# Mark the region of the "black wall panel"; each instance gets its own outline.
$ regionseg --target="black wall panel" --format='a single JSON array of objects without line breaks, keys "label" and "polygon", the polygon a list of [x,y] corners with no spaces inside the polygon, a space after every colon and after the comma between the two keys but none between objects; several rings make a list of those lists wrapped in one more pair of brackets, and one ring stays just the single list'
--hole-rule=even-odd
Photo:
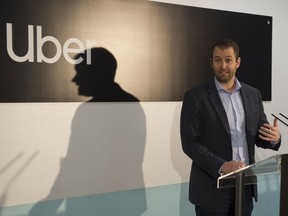
[{"label": "black wall panel", "polygon": [[[122,93],[140,101],[181,101],[185,91],[210,79],[212,74],[209,63],[210,47],[215,40],[222,38],[231,38],[239,43],[242,62],[237,74],[239,80],[247,83],[260,89],[264,100],[271,100],[272,17],[266,16],[207,9],[138,0],[40,0],[3,0],[0,4],[0,75],[0,102],[75,102],[86,101],[90,95],[81,93],[80,87],[73,80],[77,72],[77,66],[68,61],[74,58],[77,53],[70,52],[67,48],[82,50],[93,47],[104,48],[113,56],[111,60],[105,61],[102,54],[91,56],[92,62],[97,62],[97,68],[92,68],[97,75],[83,79],[86,82],[98,87],[94,89],[95,93],[93,101],[130,101],[119,97],[119,93],[114,93],[105,77],[107,75],[106,66],[111,64],[113,58],[117,63],[115,82],[122,87]],[[84,73],[91,72],[89,68],[84,69]],[[89,45],[90,41],[95,41],[95,45]],[[14,54],[14,59],[11,55],[11,49]],[[95,79],[95,84],[90,80]],[[25,55],[29,52],[29,58]]]}]

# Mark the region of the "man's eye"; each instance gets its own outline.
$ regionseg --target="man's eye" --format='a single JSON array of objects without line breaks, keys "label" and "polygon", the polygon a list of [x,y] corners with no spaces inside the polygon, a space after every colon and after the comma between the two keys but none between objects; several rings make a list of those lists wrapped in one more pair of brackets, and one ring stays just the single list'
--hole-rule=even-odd
[{"label": "man's eye", "polygon": [[226,61],[225,59],[226,63],[231,63],[232,61],[232,59],[226,59]]}]

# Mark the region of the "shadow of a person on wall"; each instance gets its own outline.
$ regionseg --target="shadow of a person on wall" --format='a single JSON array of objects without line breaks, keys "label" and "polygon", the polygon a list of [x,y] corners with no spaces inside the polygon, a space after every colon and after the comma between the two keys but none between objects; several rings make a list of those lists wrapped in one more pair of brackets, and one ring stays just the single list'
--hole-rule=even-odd
[{"label": "shadow of a person on wall", "polygon": [[72,81],[78,86],[78,94],[85,96],[92,96],[92,98],[89,102],[137,102],[139,101],[136,97],[129,93],[123,90],[120,85],[114,82],[117,66],[117,62],[113,55],[105,48],[93,48],[88,50],[75,56],[75,61],[83,61],[79,64],[76,64],[75,68],[76,70],[76,74]]},{"label": "shadow of a person on wall", "polygon": [[[147,210],[146,197],[142,166],[146,137],[146,120],[144,112],[137,98],[123,90],[114,80],[117,63],[113,55],[107,50],[103,48],[94,48],[76,56],[75,60],[84,60],[79,64],[75,64],[76,74],[72,81],[78,85],[78,94],[93,98],[78,107],[72,120],[71,133],[66,156],[61,161],[61,167],[50,192],[44,200],[36,204],[30,212],[30,216],[99,216],[108,216],[112,215],[127,216],[140,216]],[[86,57],[87,52],[91,52],[91,65],[86,65],[87,61]],[[118,102],[116,103],[98,103],[100,102]]]}]

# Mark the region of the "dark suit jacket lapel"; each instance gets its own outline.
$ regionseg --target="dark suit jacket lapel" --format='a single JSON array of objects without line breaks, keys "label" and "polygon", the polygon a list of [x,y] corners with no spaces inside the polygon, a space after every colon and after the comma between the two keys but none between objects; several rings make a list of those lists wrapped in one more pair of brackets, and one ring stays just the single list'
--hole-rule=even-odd
[{"label": "dark suit jacket lapel", "polygon": [[228,121],[226,113],[223,105],[221,101],[221,99],[218,93],[215,85],[214,80],[208,84],[208,92],[210,101],[212,105],[215,109],[229,137],[231,137],[229,124]]}]

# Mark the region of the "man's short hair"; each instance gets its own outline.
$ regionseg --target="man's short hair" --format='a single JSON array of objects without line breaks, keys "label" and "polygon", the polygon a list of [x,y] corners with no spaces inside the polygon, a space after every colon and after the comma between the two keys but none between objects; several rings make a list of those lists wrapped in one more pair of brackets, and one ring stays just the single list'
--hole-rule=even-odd
[{"label": "man's short hair", "polygon": [[223,40],[219,40],[214,43],[211,50],[211,59],[213,58],[213,54],[214,50],[216,47],[222,49],[224,49],[232,47],[234,51],[236,59],[236,60],[238,59],[240,55],[239,54],[239,48],[238,44],[234,41],[230,39],[221,39]]}]

